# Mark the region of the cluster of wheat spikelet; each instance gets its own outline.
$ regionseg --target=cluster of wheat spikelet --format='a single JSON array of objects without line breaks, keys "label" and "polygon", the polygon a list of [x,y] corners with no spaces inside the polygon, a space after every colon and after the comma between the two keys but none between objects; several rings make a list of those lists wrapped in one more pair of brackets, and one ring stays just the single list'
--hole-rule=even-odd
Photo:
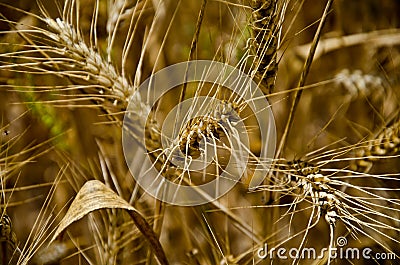
[{"label": "cluster of wheat spikelet", "polygon": [[[18,264],[204,264],[337,263],[364,264],[362,259],[336,259],[326,252],[322,259],[257,257],[258,250],[264,246],[305,249],[337,248],[337,237],[347,238],[349,247],[369,247],[376,252],[392,253],[399,260],[399,156],[400,140],[398,90],[399,83],[398,23],[380,18],[375,20],[369,10],[378,6],[377,1],[346,5],[339,1],[314,4],[310,1],[253,0],[249,1],[97,0],[86,2],[67,1],[1,3],[0,82],[2,110],[0,163],[2,198],[0,263]],[[234,118],[221,119],[231,112],[238,112],[251,136],[247,175],[250,179],[257,165],[272,164],[264,183],[250,192],[246,177],[225,196],[202,206],[190,207],[171,206],[155,199],[142,190],[130,173],[122,154],[121,138],[124,114],[135,122],[128,130],[144,148],[163,177],[185,183],[191,182],[189,170],[175,166],[169,159],[170,153],[162,144],[162,122],[174,105],[187,98],[214,97],[225,103],[217,106],[207,105],[210,115],[191,120],[186,127],[180,128],[174,147],[191,159],[201,155],[201,140],[210,139],[216,160],[212,168],[192,174],[201,181],[219,177],[229,152],[225,125],[235,124]],[[260,132],[243,99],[211,84],[198,84],[179,87],[167,94],[153,108],[135,92],[144,80],[159,69],[189,59],[207,59],[228,63],[240,69],[254,79],[270,102],[275,116],[279,144],[272,162],[256,158],[260,153]],[[395,17],[399,4],[386,2],[378,8],[389,17]],[[393,259],[375,261],[380,264],[396,264]],[[145,127],[144,141],[135,133]],[[365,21],[355,17],[362,11]]]}]

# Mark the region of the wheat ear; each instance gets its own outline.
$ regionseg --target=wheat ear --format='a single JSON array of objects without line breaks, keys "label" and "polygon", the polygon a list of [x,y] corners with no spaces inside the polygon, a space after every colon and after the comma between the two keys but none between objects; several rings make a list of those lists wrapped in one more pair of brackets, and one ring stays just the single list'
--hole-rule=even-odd
[{"label": "wheat ear", "polygon": [[355,156],[356,159],[352,160],[350,166],[351,169],[358,172],[368,173],[372,169],[373,164],[385,158],[398,157],[400,148],[400,120],[391,125],[382,129],[375,137],[375,138],[367,142],[367,144],[356,150]]},{"label": "wheat ear", "polygon": [[256,78],[260,80],[260,86],[264,93],[268,94],[272,93],[274,87],[278,68],[277,55],[277,50],[279,37],[280,27],[278,22],[280,13],[278,7],[278,1],[274,0],[253,0],[251,4],[252,9],[251,28],[252,37],[251,42],[251,52],[255,57],[253,64],[255,70]]}]

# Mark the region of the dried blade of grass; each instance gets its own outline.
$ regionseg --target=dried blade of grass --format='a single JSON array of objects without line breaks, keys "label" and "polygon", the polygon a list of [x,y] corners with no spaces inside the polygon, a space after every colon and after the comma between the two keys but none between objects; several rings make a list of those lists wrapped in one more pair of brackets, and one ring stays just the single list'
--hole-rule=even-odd
[{"label": "dried blade of grass", "polygon": [[61,232],[74,222],[79,220],[91,212],[100,209],[123,209],[127,210],[137,227],[149,242],[160,264],[168,264],[168,262],[163,249],[159,241],[157,236],[153,231],[151,227],[142,215],[131,205],[116,194],[101,182],[97,180],[92,180],[85,183],[78,193],[65,216],[61,221],[51,241],[52,242],[59,236]]}]

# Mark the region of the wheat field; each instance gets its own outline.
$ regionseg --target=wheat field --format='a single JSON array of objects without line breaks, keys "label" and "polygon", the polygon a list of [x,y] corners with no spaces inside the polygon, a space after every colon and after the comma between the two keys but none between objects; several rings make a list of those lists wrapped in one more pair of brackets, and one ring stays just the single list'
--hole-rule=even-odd
[{"label": "wheat field", "polygon": [[[25,1],[0,0],[0,189],[0,264],[94,264],[195,264],[199,265],[258,264],[397,264],[400,258],[400,20],[400,2],[393,0],[337,1],[249,0],[48,0]],[[239,69],[257,88],[245,85],[233,91],[225,84],[211,81],[211,72],[200,73],[206,81],[188,81],[192,68],[184,67],[178,83],[161,96],[163,82],[152,84],[152,77],[179,62],[218,62],[224,69]],[[209,183],[217,183],[217,187],[229,186],[224,192],[202,193],[197,187]],[[192,202],[179,192],[186,189],[197,199]],[[170,195],[166,182],[178,185]],[[167,72],[166,83],[175,78],[173,72]],[[152,93],[160,95],[151,103]],[[184,201],[173,203],[177,197]]]}]

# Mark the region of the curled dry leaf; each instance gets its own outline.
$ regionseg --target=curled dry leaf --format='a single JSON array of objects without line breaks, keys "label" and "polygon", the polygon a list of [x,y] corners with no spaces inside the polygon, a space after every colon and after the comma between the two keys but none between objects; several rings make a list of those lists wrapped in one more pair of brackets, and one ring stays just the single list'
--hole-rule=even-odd
[{"label": "curled dry leaf", "polygon": [[97,180],[92,180],[85,183],[78,193],[64,217],[61,221],[51,241],[52,242],[55,238],[59,236],[61,232],[74,222],[79,220],[90,212],[101,209],[110,208],[115,208],[124,209],[128,211],[135,224],[144,236],[149,242],[160,264],[168,264],[164,251],[156,235],[146,220],[136,209],[106,186],[101,182]]}]

